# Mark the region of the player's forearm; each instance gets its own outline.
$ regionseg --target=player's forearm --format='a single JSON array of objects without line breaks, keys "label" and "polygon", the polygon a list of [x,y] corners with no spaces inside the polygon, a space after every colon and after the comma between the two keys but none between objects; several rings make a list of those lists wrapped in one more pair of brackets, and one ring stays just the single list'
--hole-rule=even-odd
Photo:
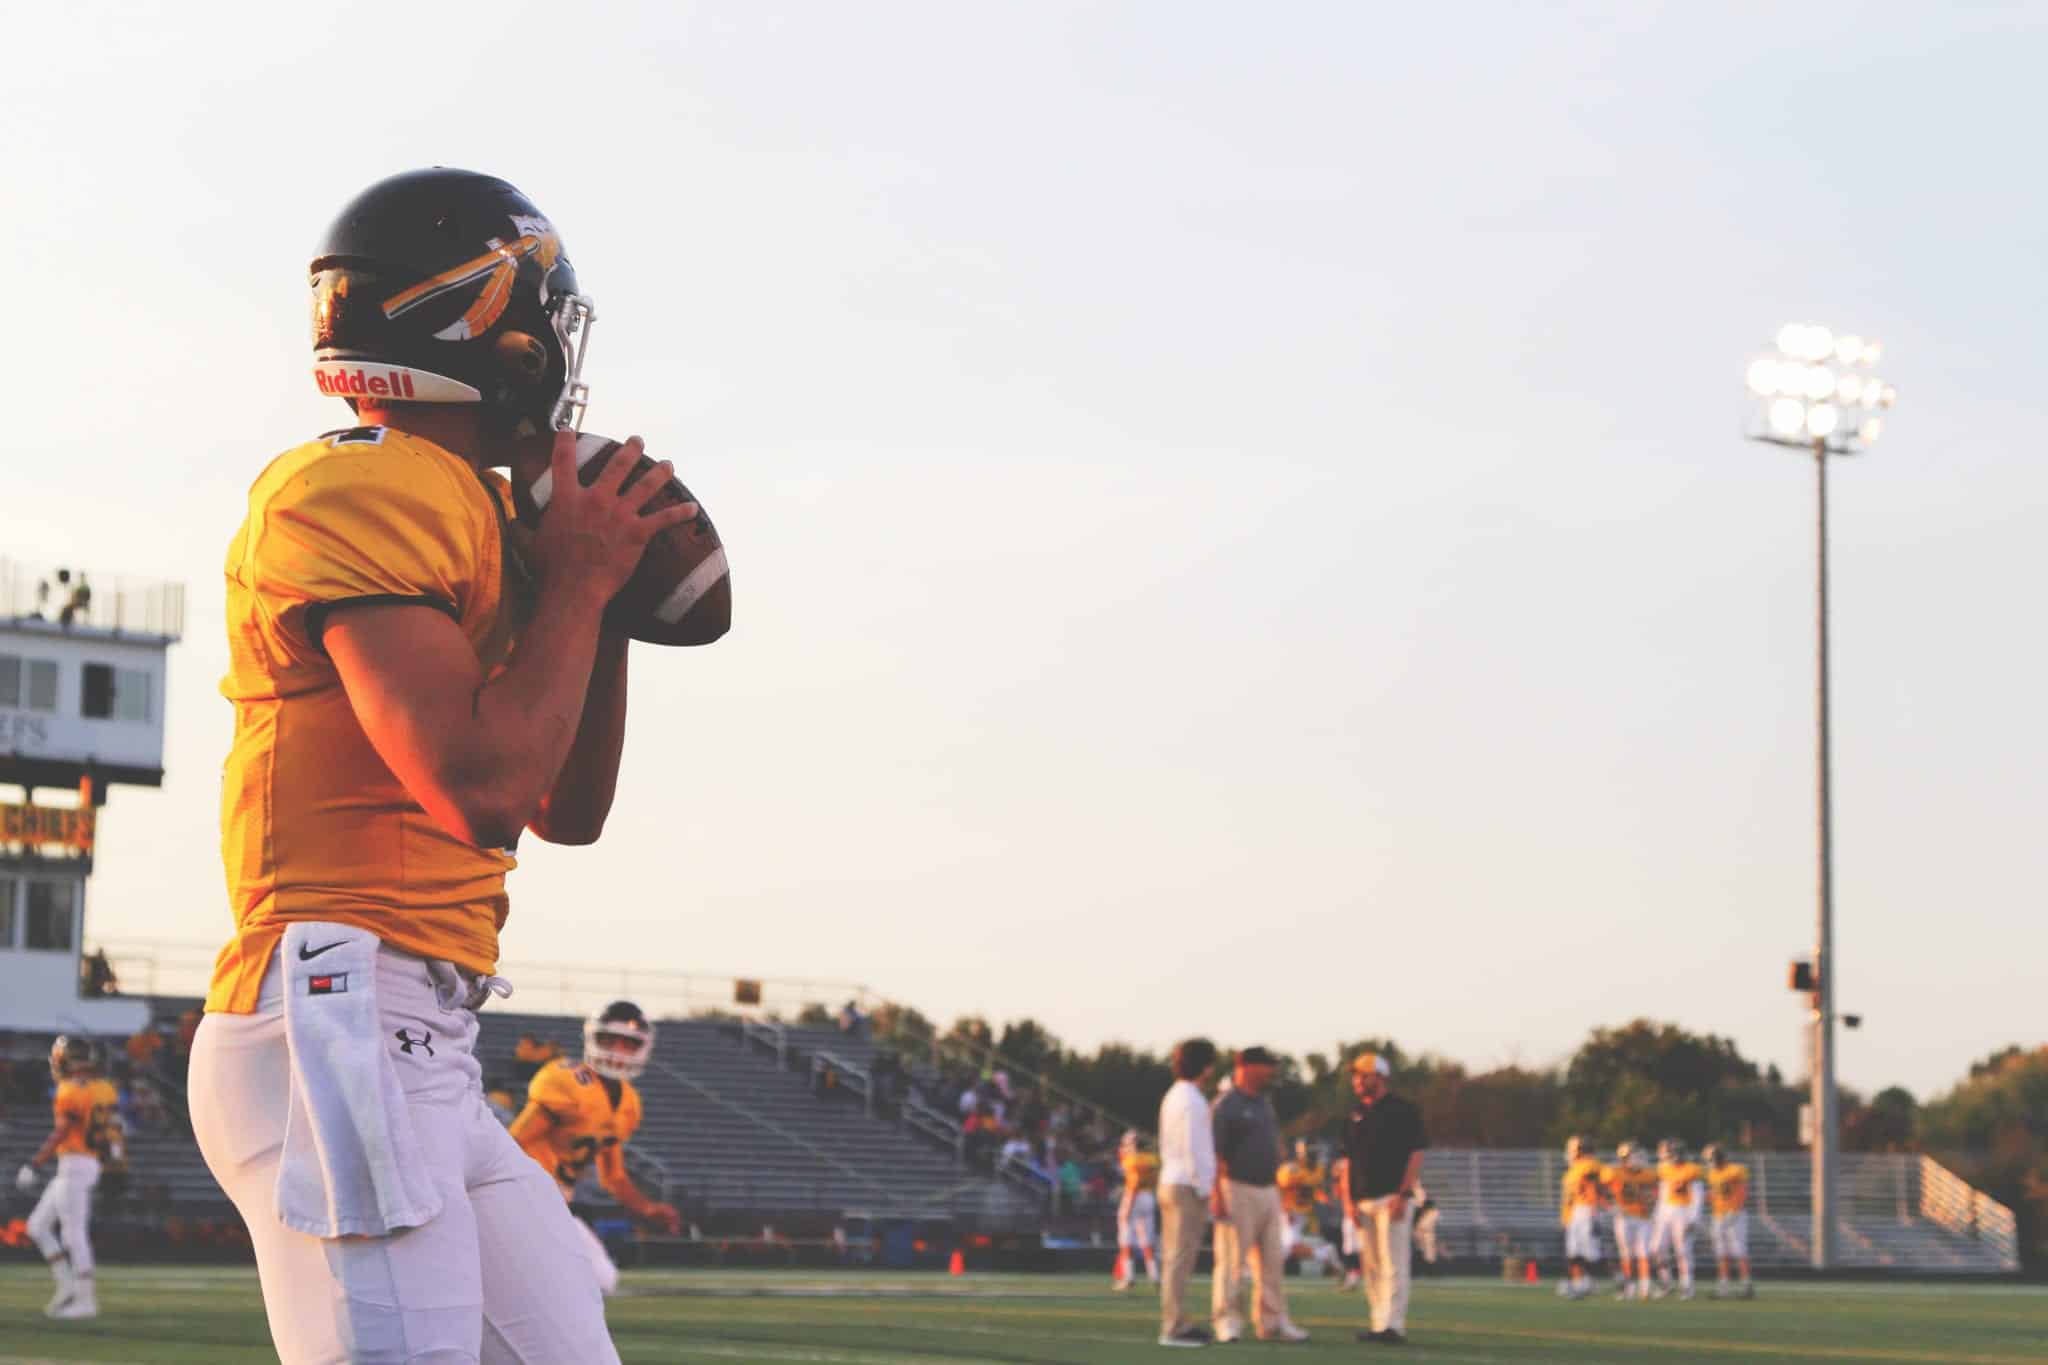
[{"label": "player's forearm", "polygon": [[579,727],[595,662],[603,603],[574,579],[543,587],[534,617],[522,632],[517,650],[506,671],[477,690],[471,710],[472,723],[449,768],[447,784],[475,843],[486,846],[506,846],[536,817],[566,762]]},{"label": "player's forearm", "polygon": [[1408,1160],[1401,1187],[1402,1193],[1410,1193],[1418,1186],[1424,1155],[1422,1151],[1413,1152]]},{"label": "player's forearm", "polygon": [[601,629],[579,723],[565,760],[531,827],[538,836],[558,844],[589,844],[599,838],[615,796],[617,776],[622,755],[626,716],[628,640],[624,634]]}]

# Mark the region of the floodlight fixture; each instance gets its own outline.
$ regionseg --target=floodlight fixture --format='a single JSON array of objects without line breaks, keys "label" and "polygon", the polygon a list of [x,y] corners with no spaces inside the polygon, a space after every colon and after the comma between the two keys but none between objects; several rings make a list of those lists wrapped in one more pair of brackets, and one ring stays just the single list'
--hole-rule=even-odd
[{"label": "floodlight fixture", "polygon": [[1856,334],[1837,335],[1824,325],[1794,322],[1779,328],[1773,349],[1751,360],[1745,370],[1745,385],[1758,401],[1758,422],[1749,434],[1753,439],[1825,454],[1856,454],[1875,439],[1882,425],[1863,417],[1865,410],[1890,408],[1896,404],[1896,388],[1869,371],[1883,353],[1879,343]]}]

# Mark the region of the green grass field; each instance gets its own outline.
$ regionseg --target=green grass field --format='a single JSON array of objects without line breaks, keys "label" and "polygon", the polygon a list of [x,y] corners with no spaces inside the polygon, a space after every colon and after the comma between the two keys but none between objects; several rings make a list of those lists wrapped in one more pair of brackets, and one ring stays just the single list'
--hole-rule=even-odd
[{"label": "green grass field", "polygon": [[[1472,1279],[1423,1281],[1417,1288],[1407,1350],[1356,1344],[1351,1334],[1363,1321],[1363,1302],[1320,1281],[1290,1282],[1295,1316],[1317,1339],[1305,1348],[1245,1343],[1224,1348],[1229,1358],[1272,1356],[1302,1362],[1381,1357],[1480,1365],[1523,1365],[1527,1362],[1772,1361],[1962,1362],[1971,1365],[2048,1361],[2048,1290],[2007,1286],[1765,1284],[1756,1301],[1561,1302],[1551,1289]],[[1143,1290],[1117,1296],[1095,1277],[696,1271],[632,1271],[609,1316],[626,1362],[799,1362],[810,1365],[1106,1364],[1180,1357],[1154,1347],[1156,1302]],[[104,1266],[101,1318],[89,1323],[51,1323],[39,1316],[50,1282],[39,1266],[0,1267],[0,1365],[83,1361],[218,1365],[271,1360],[253,1271],[238,1269]]]}]

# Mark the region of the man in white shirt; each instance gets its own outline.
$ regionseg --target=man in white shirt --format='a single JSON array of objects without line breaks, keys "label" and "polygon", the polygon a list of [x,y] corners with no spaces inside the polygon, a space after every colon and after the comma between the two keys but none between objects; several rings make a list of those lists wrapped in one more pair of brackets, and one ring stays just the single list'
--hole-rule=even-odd
[{"label": "man in white shirt", "polygon": [[1213,1071],[1218,1051],[1209,1039],[1197,1037],[1181,1042],[1174,1051],[1173,1067],[1176,1080],[1162,1101],[1159,1118],[1160,1174],[1159,1202],[1162,1219],[1163,1268],[1160,1346],[1206,1347],[1213,1339],[1208,1329],[1186,1315],[1184,1304],[1188,1282],[1200,1252],[1209,1204],[1217,1174],[1210,1109],[1200,1087]]}]

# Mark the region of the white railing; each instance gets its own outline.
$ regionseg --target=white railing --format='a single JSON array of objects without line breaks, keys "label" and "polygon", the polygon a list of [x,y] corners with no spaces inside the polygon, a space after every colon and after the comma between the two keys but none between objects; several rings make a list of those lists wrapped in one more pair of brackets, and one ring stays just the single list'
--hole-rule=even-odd
[{"label": "white railing", "polygon": [[2018,1265],[2018,1234],[2014,1211],[1984,1194],[1930,1157],[1920,1157],[1918,1172],[1920,1193],[1918,1215],[1962,1235],[1983,1241],[2016,1269]]},{"label": "white railing", "polygon": [[[96,578],[87,570],[31,565],[0,559],[0,618],[17,623],[43,621],[55,628],[86,628],[172,640],[181,639],[184,627],[184,587],[176,583],[102,575]],[[69,583],[58,580],[60,571],[69,574]]]},{"label": "white railing", "polygon": [[[1843,1153],[1837,1173],[1838,1235],[1843,1266],[1999,1274],[2019,1268],[2012,1212],[1928,1159],[1913,1155]],[[1421,1181],[1442,1209],[1442,1232],[1462,1251],[1514,1250],[1549,1255],[1557,1239],[1562,1153],[1532,1149],[1432,1149],[1425,1157]],[[1751,1259],[1765,1265],[1804,1265],[1809,1259],[1812,1207],[1811,1158],[1804,1152],[1731,1153],[1750,1167]]]}]

